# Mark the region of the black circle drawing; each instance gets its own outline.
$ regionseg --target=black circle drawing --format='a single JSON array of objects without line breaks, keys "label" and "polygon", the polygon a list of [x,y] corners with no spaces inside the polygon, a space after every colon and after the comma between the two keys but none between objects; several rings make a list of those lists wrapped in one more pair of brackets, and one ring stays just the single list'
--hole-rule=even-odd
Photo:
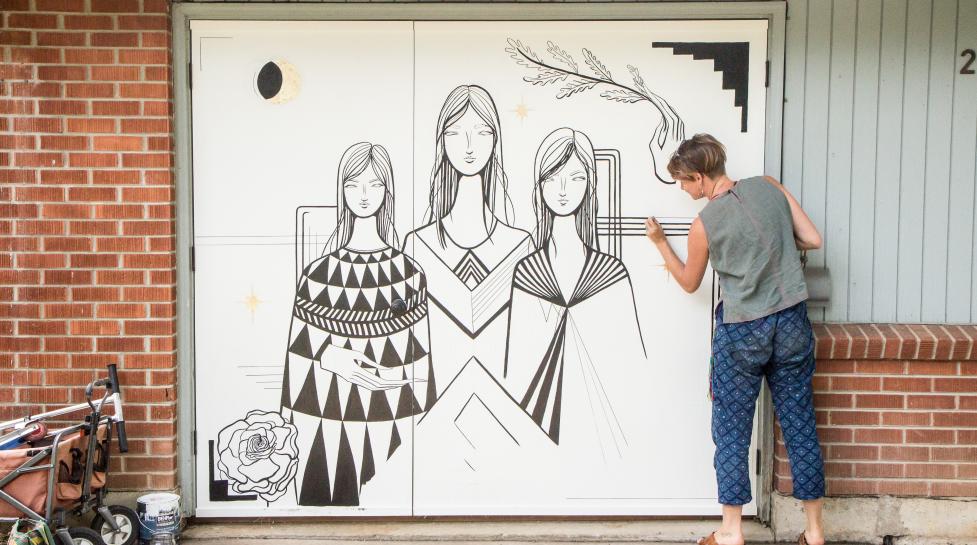
[{"label": "black circle drawing", "polygon": [[270,61],[263,65],[258,74],[256,82],[257,89],[260,95],[266,100],[274,98],[281,91],[283,80],[282,69],[274,61]]}]

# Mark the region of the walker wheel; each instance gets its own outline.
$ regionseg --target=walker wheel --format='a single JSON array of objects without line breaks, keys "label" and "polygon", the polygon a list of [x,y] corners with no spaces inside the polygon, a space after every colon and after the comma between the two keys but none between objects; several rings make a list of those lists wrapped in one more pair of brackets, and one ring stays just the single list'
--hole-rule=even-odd
[{"label": "walker wheel", "polygon": [[72,545],[105,545],[105,543],[97,532],[88,528],[80,527],[71,527],[67,531],[72,540]]},{"label": "walker wheel", "polygon": [[130,508],[120,505],[110,505],[108,509],[120,531],[114,532],[111,526],[101,515],[97,514],[92,521],[91,526],[92,530],[98,533],[106,545],[131,545],[135,544],[138,538],[139,521],[137,513]]}]

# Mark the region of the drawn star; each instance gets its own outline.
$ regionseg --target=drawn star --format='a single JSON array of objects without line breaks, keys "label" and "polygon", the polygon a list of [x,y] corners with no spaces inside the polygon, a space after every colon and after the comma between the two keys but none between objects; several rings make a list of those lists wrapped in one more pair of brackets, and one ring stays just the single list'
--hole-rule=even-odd
[{"label": "drawn star", "polygon": [[251,319],[253,324],[258,306],[265,302],[256,296],[252,287],[249,295],[242,301],[248,309],[251,314]]},{"label": "drawn star", "polygon": [[528,116],[531,109],[525,103],[523,99],[513,110],[509,110],[517,115],[516,116],[523,122]]},{"label": "drawn star", "polygon": [[666,284],[672,276],[664,263],[656,266],[662,268],[665,273]]}]

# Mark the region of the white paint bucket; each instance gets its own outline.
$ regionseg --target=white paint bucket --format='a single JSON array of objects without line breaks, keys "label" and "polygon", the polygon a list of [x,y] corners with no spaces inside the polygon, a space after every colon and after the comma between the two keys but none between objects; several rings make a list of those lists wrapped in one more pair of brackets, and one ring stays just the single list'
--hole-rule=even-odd
[{"label": "white paint bucket", "polygon": [[149,542],[154,534],[163,532],[170,533],[175,537],[179,536],[181,514],[180,507],[180,496],[175,494],[161,492],[144,495],[137,499],[137,512],[140,523],[139,534],[139,541],[144,544]]}]

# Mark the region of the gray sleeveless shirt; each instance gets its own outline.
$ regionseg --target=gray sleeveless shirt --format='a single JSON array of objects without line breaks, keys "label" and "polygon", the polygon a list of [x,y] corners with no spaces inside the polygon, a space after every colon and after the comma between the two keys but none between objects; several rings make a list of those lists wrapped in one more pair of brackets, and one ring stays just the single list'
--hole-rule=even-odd
[{"label": "gray sleeveless shirt", "polygon": [[780,190],[760,176],[739,181],[731,190],[709,202],[699,215],[706,230],[710,263],[719,276],[723,305],[724,323],[744,322],[763,317],[787,308],[807,299],[808,295],[801,262],[794,238],[792,218],[788,201]]}]

